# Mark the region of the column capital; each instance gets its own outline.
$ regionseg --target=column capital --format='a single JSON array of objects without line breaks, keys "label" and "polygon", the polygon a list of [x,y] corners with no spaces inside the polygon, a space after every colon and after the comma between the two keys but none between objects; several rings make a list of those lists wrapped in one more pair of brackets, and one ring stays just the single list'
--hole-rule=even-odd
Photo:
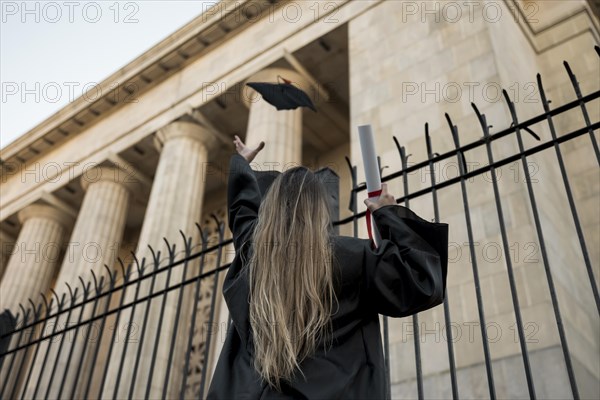
[{"label": "column capital", "polygon": [[39,217],[51,219],[62,225],[65,229],[69,229],[73,223],[73,217],[61,210],[49,205],[41,204],[30,204],[19,211],[17,215],[20,222],[23,224],[30,218]]},{"label": "column capital", "polygon": [[314,96],[311,83],[295,70],[284,68],[266,68],[252,75],[243,82],[241,95],[242,101],[249,109],[254,102],[258,101],[256,98],[257,92],[252,88],[246,85],[246,83],[251,82],[282,83],[281,77],[292,82],[292,84],[302,90],[315,102],[316,100]]},{"label": "column capital", "polygon": [[108,166],[95,166],[84,171],[80,178],[80,182],[83,190],[87,191],[90,184],[102,181],[109,181],[123,185],[128,191],[132,193],[137,189],[135,177],[128,172],[116,167]]},{"label": "column capital", "polygon": [[208,150],[212,150],[217,147],[217,139],[211,131],[205,127],[196,123],[187,121],[174,121],[159,129],[154,136],[153,142],[157,150],[161,151],[165,143],[170,140],[183,137],[192,139],[201,142]]}]

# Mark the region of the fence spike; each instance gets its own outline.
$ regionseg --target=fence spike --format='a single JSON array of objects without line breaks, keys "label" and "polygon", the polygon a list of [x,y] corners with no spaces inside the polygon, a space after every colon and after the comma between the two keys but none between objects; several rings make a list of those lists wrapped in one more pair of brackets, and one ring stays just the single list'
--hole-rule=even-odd
[{"label": "fence spike", "polygon": [[187,238],[184,232],[180,229],[178,230],[180,234],[184,239],[184,244],[187,240]]},{"label": "fence spike", "polygon": [[46,314],[47,316],[49,312],[49,308],[51,307],[52,301],[51,301],[49,306],[49,304],[46,297],[43,293],[39,292],[39,294],[42,298],[42,300],[46,308]]},{"label": "fence spike", "polygon": [[141,276],[142,274],[143,269],[140,268],[139,260],[138,259],[136,255],[133,251],[130,251],[131,255],[132,254],[134,261],[136,265],[136,269],[137,269],[139,275]]},{"label": "fence spike", "polygon": [[403,171],[406,170],[408,157],[409,157],[413,154],[406,155],[405,147],[401,146],[399,142],[395,136],[393,136],[393,139],[395,143],[397,149],[400,155],[402,166]]},{"label": "fence spike", "polygon": [[124,277],[126,277],[126,281],[128,281],[131,274],[131,269],[133,265],[131,261],[127,266],[125,270]]},{"label": "fence spike", "polygon": [[55,290],[52,288],[50,288],[50,290],[55,297],[56,299],[58,310],[59,311],[61,310],[63,303],[65,295],[64,292],[61,300]]},{"label": "fence spike", "polygon": [[460,159],[463,165],[464,170],[464,173],[467,173],[468,169],[467,167],[467,163],[463,152],[459,150],[460,148],[460,143],[459,139],[457,126],[453,124],[453,122],[449,114],[445,112],[445,117],[449,125],[454,143],[460,157]]},{"label": "fence spike", "polygon": [[436,152],[431,152],[432,149],[430,136],[429,129],[429,124],[425,122],[425,131],[426,143],[428,151],[428,158],[431,159],[435,157],[438,157],[440,154]]},{"label": "fence spike", "polygon": [[388,166],[382,166],[381,157],[379,156],[377,156],[377,163],[379,168],[380,176],[383,176],[383,170],[386,168],[388,168]]},{"label": "fence spike", "polygon": [[488,141],[490,136],[489,133],[489,127],[487,124],[487,120],[485,115],[481,113],[476,104],[475,103],[471,103],[473,109],[476,114],[477,117],[482,129],[484,135],[484,139],[486,142]]},{"label": "fence spike", "polygon": [[151,245],[148,245],[148,249],[149,248],[152,255],[153,260],[154,264],[154,270],[156,271],[158,268],[160,263],[159,259],[161,254],[160,250],[157,252],[155,252]]},{"label": "fence spike", "polygon": [[179,232],[182,237],[184,244],[184,248],[186,256],[190,254],[191,252],[191,241],[192,237],[190,235],[189,237],[184,234],[184,232],[180,229],[179,228]]},{"label": "fence spike", "polygon": [[524,127],[521,129],[523,129],[534,137],[537,141],[541,141],[541,138],[532,130],[528,127]]},{"label": "fence spike", "polygon": [[9,309],[5,309],[5,312],[11,313],[9,314],[14,317],[15,321],[15,325],[17,322],[19,317],[21,317],[21,315],[19,311],[13,316],[11,310]]},{"label": "fence spike", "polygon": [[126,268],[122,259],[118,258],[119,266],[121,270],[123,281],[123,283],[126,283],[128,280],[130,272],[130,269],[132,264],[130,262]]},{"label": "fence spike", "polygon": [[[510,112],[512,113],[516,113],[515,107],[514,104],[510,98],[510,97],[508,93],[504,88],[502,91],[502,92]],[[514,120],[511,125],[511,127],[514,126]]]},{"label": "fence spike", "polygon": [[71,286],[70,287],[69,283],[65,282],[65,284],[67,287],[70,294],[71,300],[75,300],[73,298],[73,292]]},{"label": "fence spike", "polygon": [[[125,269],[123,260],[119,257],[117,257],[117,260],[121,268],[122,275],[123,277],[124,282],[125,280]],[[115,269],[115,274],[117,273]]]},{"label": "fence spike", "polygon": [[97,294],[99,293],[98,286],[98,282],[96,276],[96,275],[93,270],[94,269],[90,269],[90,271],[92,275],[94,283],[95,290]]},{"label": "fence spike", "polygon": [[217,229],[220,237],[221,237],[221,233],[225,232],[224,231],[224,225],[223,221],[220,220],[216,214],[212,213],[211,216],[217,225]]},{"label": "fence spike", "polygon": [[198,230],[201,237],[201,238],[202,243],[204,243],[206,239],[203,229],[202,229],[200,224],[197,222],[195,222],[195,225]]},{"label": "fence spike", "polygon": [[117,273],[116,269],[113,276],[113,274],[110,270],[107,264],[103,264],[103,265],[107,272],[110,280],[110,284],[113,285],[116,279],[116,276]]},{"label": "fence spike", "polygon": [[399,152],[401,160],[402,160],[402,152],[401,147],[402,147],[399,142],[395,135],[392,136],[392,137],[395,144],[398,152]]},{"label": "fence spike", "polygon": [[433,154],[431,150],[432,150],[431,141],[429,130],[429,124],[427,123],[426,122],[424,127],[425,131],[425,137],[428,159],[431,159]]},{"label": "fence spike", "polygon": [[143,271],[151,266],[147,265],[146,264],[146,257],[144,256],[143,258],[142,256],[141,269]]},{"label": "fence spike", "polygon": [[351,173],[352,173],[353,166],[352,165],[350,160],[348,156],[346,156],[344,157]]},{"label": "fence spike", "polygon": [[[511,112],[512,111],[514,110],[514,105],[512,102],[508,93],[504,88],[502,91],[502,92],[506,102]],[[514,126],[514,122],[513,120],[513,124]]]},{"label": "fence spike", "polygon": [[547,104],[551,104],[551,100],[546,98],[545,97],[545,93],[544,95],[542,95],[543,89],[542,77],[540,73],[537,73],[536,76],[536,83],[537,81],[538,88],[540,91],[540,97],[542,97],[542,103],[544,100],[544,97]]},{"label": "fence spike", "polygon": [[403,161],[404,165],[404,169],[408,168],[408,160],[411,155],[412,157],[412,153],[406,154],[406,150],[404,146],[402,146],[401,149],[401,154]]},{"label": "fence spike", "polygon": [[41,310],[41,302],[39,305],[37,309],[37,311],[35,305],[31,298],[28,297],[28,301],[31,305],[32,310],[34,313],[34,318],[32,322],[33,322],[37,321],[39,314],[39,313]]},{"label": "fence spike", "polygon": [[81,276],[78,276],[79,281],[80,281],[83,288],[83,293],[84,298],[86,298],[88,293],[89,285],[89,281],[87,287]]},{"label": "fence spike", "polygon": [[96,290],[96,296],[98,296],[102,293],[102,289],[104,285],[105,278],[104,275],[101,275],[99,281],[99,290]]},{"label": "fence spike", "polygon": [[578,82],[575,75],[572,70],[569,63],[567,61],[563,61],[563,64],[569,76],[573,82]]},{"label": "fence spike", "polygon": [[169,242],[168,242],[167,238],[163,236],[163,240],[165,243],[166,244],[169,255],[169,259],[173,259],[174,257],[175,250],[176,246],[175,242],[172,247],[171,247]]},{"label": "fence spike", "polygon": [[[347,165],[349,169],[352,185],[352,190],[354,191],[354,190],[357,186],[356,167],[353,166],[348,156],[345,156],[345,158]],[[355,206],[355,197],[354,192],[353,193],[350,197],[349,201],[349,205],[348,207],[350,211],[354,210]]]},{"label": "fence spike", "polygon": [[217,227],[218,231],[218,237],[219,243],[220,243],[224,241],[225,227],[224,223],[222,222],[221,221]]},{"label": "fence spike", "polygon": [[575,75],[572,71],[568,63],[564,61],[564,64],[570,79],[580,107],[588,132],[596,158],[600,165],[600,148],[598,144],[592,128],[591,129],[592,123],[589,114],[587,110],[582,92],[581,87]]},{"label": "fence spike", "polygon": [[[516,115],[516,109],[514,104],[510,98],[509,94],[508,93],[504,88],[503,91],[503,95],[511,113],[511,114]],[[527,128],[526,126],[518,128],[524,130],[533,136],[536,140],[540,141],[541,140],[539,136],[528,127]],[[514,121],[511,123],[511,127],[515,126]]]},{"label": "fence spike", "polygon": [[29,308],[26,313],[26,311],[22,304],[23,303],[20,303],[18,304],[22,311],[23,317],[23,325],[25,325],[28,319],[29,312]]},{"label": "fence spike", "polygon": [[[156,254],[157,254],[154,250],[150,244],[147,245],[147,246],[149,249],[151,253],[154,260],[156,260]],[[157,253],[160,254],[160,251]]]},{"label": "fence spike", "polygon": [[474,102],[471,102],[471,105],[478,118],[480,121],[481,123],[481,119],[482,115],[477,106]]},{"label": "fence spike", "polygon": [[456,148],[460,147],[457,129],[457,126],[454,125],[452,120],[449,114],[445,112],[445,117],[449,126],[451,130],[451,134]]}]

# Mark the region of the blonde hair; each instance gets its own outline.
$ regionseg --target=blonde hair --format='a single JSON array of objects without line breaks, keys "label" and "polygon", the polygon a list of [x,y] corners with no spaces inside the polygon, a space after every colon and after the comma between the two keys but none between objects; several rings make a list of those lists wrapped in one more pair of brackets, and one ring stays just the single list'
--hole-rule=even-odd
[{"label": "blonde hair", "polygon": [[331,222],[326,191],[316,175],[305,167],[296,167],[278,176],[273,183],[262,201],[258,215],[258,221],[253,234],[253,249],[249,263],[250,301],[249,310],[254,346],[254,367],[263,379],[272,387],[281,391],[281,379],[290,381],[297,370],[302,373],[299,367],[300,362],[314,353],[322,339],[324,344],[331,331],[331,315],[336,298],[334,289],[333,254],[331,244]]}]

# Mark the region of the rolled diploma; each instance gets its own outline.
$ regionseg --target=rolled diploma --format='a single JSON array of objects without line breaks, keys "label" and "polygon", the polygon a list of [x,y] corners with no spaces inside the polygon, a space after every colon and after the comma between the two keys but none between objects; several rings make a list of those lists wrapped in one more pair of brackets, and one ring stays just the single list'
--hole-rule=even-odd
[{"label": "rolled diploma", "polygon": [[[375,147],[374,139],[371,125],[362,125],[358,127],[359,139],[365,172],[366,184],[368,193],[379,192],[381,189],[381,178]],[[380,244],[381,238],[370,212],[366,214],[370,221],[370,225],[372,228],[372,239],[376,247]],[[380,196],[370,196],[369,200],[376,200]]]}]

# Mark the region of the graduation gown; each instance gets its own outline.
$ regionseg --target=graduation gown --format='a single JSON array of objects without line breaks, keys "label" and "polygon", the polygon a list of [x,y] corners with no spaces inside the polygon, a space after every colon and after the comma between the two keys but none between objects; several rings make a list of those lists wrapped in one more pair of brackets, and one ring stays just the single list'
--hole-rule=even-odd
[{"label": "graduation gown", "polygon": [[445,296],[446,286],[448,231],[447,224],[427,222],[405,207],[394,205],[381,207],[372,214],[382,238],[379,248],[373,249],[369,240],[340,236],[334,236],[334,262],[337,284],[335,289],[339,307],[332,317],[333,345],[324,352],[322,345],[313,356],[302,361],[300,365],[306,379],[300,374],[291,382],[282,381],[282,393],[270,388],[260,377],[253,366],[253,348],[249,314],[249,284],[247,271],[242,260],[249,260],[250,242],[264,188],[260,188],[257,177],[244,158],[236,154],[230,160],[228,191],[229,226],[232,231],[236,254],[224,281],[223,293],[232,320],[209,388],[208,399],[383,399],[386,393],[384,358],[380,331],[379,314],[395,317],[408,316],[441,304]]}]

